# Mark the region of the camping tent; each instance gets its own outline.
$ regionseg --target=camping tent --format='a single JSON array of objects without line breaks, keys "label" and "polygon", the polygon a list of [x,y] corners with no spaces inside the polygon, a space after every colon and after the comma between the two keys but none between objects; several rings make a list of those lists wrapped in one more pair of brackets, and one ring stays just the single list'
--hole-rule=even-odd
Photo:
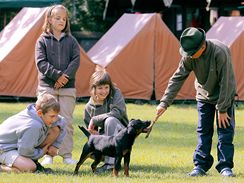
[{"label": "camping tent", "polygon": [[210,30],[207,32],[206,37],[209,39],[218,39],[229,47],[232,55],[232,59],[237,85],[237,89],[238,99],[240,100],[244,100],[244,79],[243,81],[244,64],[241,62],[244,62],[244,17],[220,17]]},{"label": "camping tent", "polygon": [[76,81],[77,97],[86,97],[90,96],[89,89],[89,85],[90,77],[95,70],[96,65],[90,60],[85,51],[81,48],[80,50],[81,52],[80,57],[81,55],[80,62],[80,66],[77,72],[76,77]]},{"label": "camping tent", "polygon": [[[178,65],[180,57],[178,50],[179,48],[179,42],[163,22],[159,14],[152,13],[154,14],[124,14],[107,32],[88,52],[88,55],[93,62],[106,69],[110,74],[112,79],[118,86],[121,90],[125,98],[140,99],[150,100],[155,91],[156,100],[159,100],[163,94],[163,92],[167,85],[169,79]],[[176,99],[190,99],[194,98],[194,89],[192,84],[186,84],[179,93]]]},{"label": "camping tent", "polygon": [[[179,49],[180,45],[179,42],[173,34],[164,23],[161,19],[157,18],[155,31],[154,33],[155,37],[154,54],[154,61],[155,69],[154,67],[155,83],[155,95],[157,100],[160,100],[168,84],[168,82],[170,78],[175,71],[178,66],[181,57],[179,53]],[[177,100],[184,100],[195,99],[194,77],[193,73],[191,73],[189,77],[187,79],[179,92],[176,97]]]},{"label": "camping tent", "polygon": [[[0,87],[0,95],[9,96],[36,97],[36,89],[38,82],[37,75],[37,71],[34,60],[34,55],[35,43],[42,31],[41,29],[44,21],[44,15],[47,8],[23,8],[14,18],[3,30],[0,34],[0,78],[1,82]],[[88,84],[89,78],[91,74],[95,69],[95,65],[90,61],[85,52],[81,49],[81,65],[78,71],[77,76],[77,96],[88,96]]]}]

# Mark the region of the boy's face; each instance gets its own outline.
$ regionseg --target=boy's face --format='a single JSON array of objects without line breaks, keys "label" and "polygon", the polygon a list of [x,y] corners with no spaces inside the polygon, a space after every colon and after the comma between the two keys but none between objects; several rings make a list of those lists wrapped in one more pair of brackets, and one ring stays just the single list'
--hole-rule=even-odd
[{"label": "boy's face", "polygon": [[41,110],[38,110],[37,112],[38,116],[42,119],[45,125],[49,127],[53,124],[52,123],[56,122],[58,119],[58,115],[59,113],[51,109],[46,113],[44,115]]}]

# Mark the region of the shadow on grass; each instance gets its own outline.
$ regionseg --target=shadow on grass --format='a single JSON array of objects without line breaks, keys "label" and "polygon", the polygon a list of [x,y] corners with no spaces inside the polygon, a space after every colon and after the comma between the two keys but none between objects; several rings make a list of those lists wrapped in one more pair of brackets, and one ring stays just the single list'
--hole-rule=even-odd
[{"label": "shadow on grass", "polygon": [[[175,167],[161,166],[155,165],[151,164],[153,165],[136,165],[130,166],[130,177],[135,177],[135,178],[143,176],[145,178],[150,178],[153,174],[153,176],[155,179],[160,178],[167,174],[179,174],[187,175],[188,171],[190,171],[192,167]],[[72,170],[58,169],[54,170],[54,172],[49,175],[56,175],[75,176],[79,177],[82,176],[107,176],[111,174],[111,172],[108,172],[99,174],[95,174],[90,170],[92,169],[82,169],[82,167],[81,167],[77,175],[74,175]],[[122,176],[124,171],[123,172],[123,168],[119,171],[119,175]]]},{"label": "shadow on grass", "polygon": [[[152,179],[156,180],[157,179],[161,180],[160,179],[169,177],[178,179],[181,178],[188,178],[190,179],[195,177],[189,177],[187,174],[191,171],[193,167],[188,166],[182,167],[173,167],[153,165],[134,165],[130,167],[130,174],[129,178],[136,179],[141,178],[149,180]],[[76,176],[72,173],[74,172],[70,170],[61,169],[57,169],[52,173],[48,175],[57,176],[63,176],[67,177],[67,176],[79,178],[83,177],[105,177],[112,176],[111,172],[103,173],[99,174],[95,174],[89,169],[83,169],[81,168]],[[206,178],[214,177],[222,179],[229,182],[229,181],[237,179],[244,179],[244,173],[238,171],[236,175],[235,173],[235,177],[226,179],[226,177],[220,177],[222,176],[216,172],[218,171],[212,171],[211,169],[211,172],[207,172],[207,174]],[[119,177],[125,177],[122,169],[119,173]],[[203,178],[206,176],[202,177]]]},{"label": "shadow on grass", "polygon": [[71,171],[70,169],[58,168],[54,170],[53,171],[53,172],[48,175],[58,175],[73,176],[80,176],[84,175],[89,176],[94,176],[94,173],[90,170],[92,169],[82,169],[82,167],[81,167],[78,173],[78,175],[74,175],[73,171],[74,172],[73,168]]},{"label": "shadow on grass", "polygon": [[138,172],[142,173],[146,175],[150,176],[150,174],[164,175],[165,174],[176,174],[181,173],[186,174],[193,168],[191,167],[171,167],[163,165],[157,165],[154,164],[150,165],[134,165],[130,167],[131,172],[137,173]]},{"label": "shadow on grass", "polygon": [[235,174],[235,171],[234,173],[236,178],[243,178],[244,180],[244,173],[240,172],[240,173]]}]

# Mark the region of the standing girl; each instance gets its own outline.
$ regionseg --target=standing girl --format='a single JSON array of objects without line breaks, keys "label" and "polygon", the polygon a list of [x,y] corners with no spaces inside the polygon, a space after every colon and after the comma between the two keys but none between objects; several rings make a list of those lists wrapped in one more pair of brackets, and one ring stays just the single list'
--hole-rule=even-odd
[{"label": "standing girl", "polygon": [[[43,27],[43,32],[39,38],[36,43],[35,54],[35,60],[38,71],[39,79],[39,83],[37,91],[37,95],[40,96],[45,93],[49,93],[56,97],[61,106],[60,113],[65,119],[67,123],[66,128],[67,133],[65,137],[64,141],[60,148],[59,155],[63,157],[63,163],[68,164],[74,164],[77,162],[72,159],[73,137],[72,117],[75,106],[76,97],[75,80],[75,76],[77,71],[80,64],[80,48],[78,43],[72,35],[71,36],[67,9],[62,5],[55,5],[50,7],[46,13],[45,20]],[[49,156],[45,156],[45,158],[41,164],[53,164],[53,157]]]},{"label": "standing girl", "polygon": [[[124,99],[119,89],[114,86],[109,75],[106,71],[102,70],[103,71],[97,71],[91,76],[90,83],[90,92],[91,96],[88,102],[85,107],[84,114],[84,121],[89,131],[93,134],[102,134],[110,136],[117,134],[121,129],[125,128],[128,124],[128,119],[126,111],[126,107]],[[105,164],[97,169],[97,173],[100,173],[106,171],[112,170],[114,163],[114,158],[110,157],[105,157]]]}]

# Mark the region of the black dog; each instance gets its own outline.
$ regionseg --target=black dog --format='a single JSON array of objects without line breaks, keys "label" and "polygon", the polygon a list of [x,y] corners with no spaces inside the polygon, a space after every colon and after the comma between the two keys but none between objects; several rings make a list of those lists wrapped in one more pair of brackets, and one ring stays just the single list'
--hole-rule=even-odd
[{"label": "black dog", "polygon": [[129,168],[130,158],[132,147],[136,137],[141,133],[147,133],[147,128],[151,125],[150,121],[142,121],[138,119],[136,120],[131,120],[128,125],[128,127],[121,130],[118,134],[114,136],[96,135],[92,135],[83,127],[78,126],[88,138],[88,142],[84,145],[82,153],[80,159],[75,168],[74,174],[78,174],[78,170],[85,160],[89,157],[94,156],[94,161],[91,166],[93,172],[95,172],[97,166],[102,159],[104,155],[106,156],[115,157],[113,173],[114,176],[118,176],[118,172],[121,167],[121,161],[124,156],[124,174],[129,177]]}]

